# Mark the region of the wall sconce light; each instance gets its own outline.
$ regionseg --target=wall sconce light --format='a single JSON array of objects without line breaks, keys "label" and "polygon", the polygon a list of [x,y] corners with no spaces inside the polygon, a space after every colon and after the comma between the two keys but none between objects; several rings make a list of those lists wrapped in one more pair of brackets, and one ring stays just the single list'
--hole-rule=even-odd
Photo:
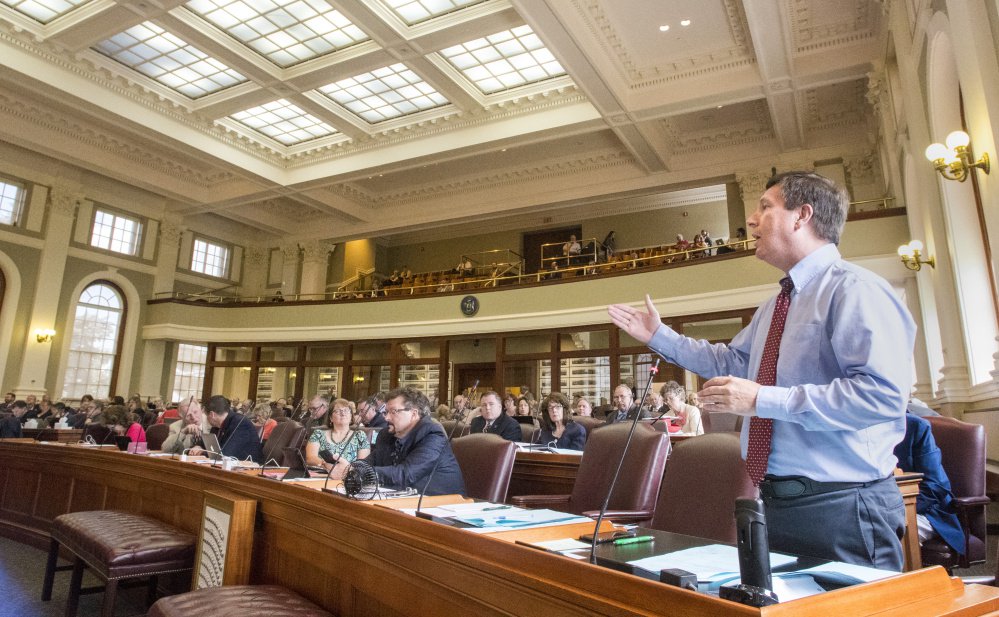
[{"label": "wall sconce light", "polygon": [[987,153],[983,153],[979,159],[975,161],[970,145],[970,137],[964,131],[954,131],[947,136],[946,145],[934,143],[927,147],[925,154],[926,158],[933,163],[935,169],[946,179],[964,182],[967,178],[971,168],[981,168],[987,175],[990,170],[990,161]]},{"label": "wall sconce light", "polygon": [[47,343],[51,342],[53,337],[56,335],[56,331],[51,329],[36,329],[34,332],[36,339],[38,343]]},{"label": "wall sconce light", "polygon": [[902,245],[898,248],[898,252],[905,267],[914,271],[920,271],[922,264],[927,264],[935,269],[935,258],[932,256],[925,260],[921,259],[921,252],[923,249],[923,243],[918,240],[911,240],[908,244]]}]

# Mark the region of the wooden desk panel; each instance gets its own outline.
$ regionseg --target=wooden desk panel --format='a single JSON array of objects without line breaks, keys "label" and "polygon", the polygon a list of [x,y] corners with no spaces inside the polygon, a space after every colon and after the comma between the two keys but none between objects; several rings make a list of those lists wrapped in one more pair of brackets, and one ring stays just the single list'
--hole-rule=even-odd
[{"label": "wooden desk panel", "polygon": [[[760,610],[742,606],[484,536],[468,533],[371,505],[256,476],[211,469],[190,463],[53,444],[0,443],[0,533],[44,546],[56,505],[39,508],[40,503],[65,504],[67,509],[104,509],[113,506],[151,515],[196,534],[205,491],[223,490],[258,500],[251,582],[282,584],[343,617],[375,616],[396,617],[535,615],[646,615],[825,615],[832,614],[979,615],[999,610],[999,589],[974,586],[964,587],[938,567],[905,574],[884,582],[860,586]],[[68,493],[53,501],[48,488],[57,476],[69,481]]]},{"label": "wooden desk panel", "polygon": [[63,443],[78,443],[83,437],[83,429],[68,429],[41,428],[37,429],[22,429],[23,436],[40,441],[53,441]]}]

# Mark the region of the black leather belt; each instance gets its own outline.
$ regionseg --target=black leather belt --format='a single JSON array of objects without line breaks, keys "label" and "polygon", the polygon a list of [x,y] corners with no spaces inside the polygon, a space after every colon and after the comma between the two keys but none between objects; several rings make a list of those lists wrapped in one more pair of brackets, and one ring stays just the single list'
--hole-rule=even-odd
[{"label": "black leather belt", "polygon": [[783,477],[767,476],[760,483],[759,487],[761,496],[765,499],[783,499],[809,496],[850,489],[863,488],[883,480],[867,482],[819,482],[803,476],[787,476]]}]

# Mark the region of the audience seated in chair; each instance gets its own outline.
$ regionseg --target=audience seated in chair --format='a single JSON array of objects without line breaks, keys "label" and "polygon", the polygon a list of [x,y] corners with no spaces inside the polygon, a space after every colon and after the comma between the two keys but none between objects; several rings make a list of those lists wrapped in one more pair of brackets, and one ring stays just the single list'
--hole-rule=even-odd
[{"label": "audience seated in chair", "polygon": [[513,418],[505,414],[498,394],[493,391],[487,391],[480,397],[479,408],[480,415],[471,421],[470,432],[474,434],[486,432],[496,434],[511,441],[522,441],[521,425]]},{"label": "audience seated in chair", "polygon": [[540,405],[541,419],[541,431],[534,443],[551,446],[562,449],[583,450],[587,439],[586,430],[582,425],[573,421],[570,411],[568,399],[562,394],[558,392],[552,392],[542,400]]},{"label": "audience seated in chair", "polygon": [[[212,427],[211,432],[216,435],[222,448],[222,455],[242,460],[251,460],[258,463],[263,462],[261,445],[255,429],[250,421],[246,417],[231,411],[230,403],[224,396],[214,395],[209,399],[207,407],[207,418]],[[196,455],[203,453],[203,448],[196,446],[189,453]]]},{"label": "audience seated in chair", "polygon": [[[314,430],[308,438],[305,457],[308,465],[321,466],[329,472],[335,466],[340,468],[340,472],[336,474],[341,476],[347,465],[355,460],[367,458],[371,451],[371,446],[364,431],[351,429],[353,403],[343,398],[334,400],[331,416],[331,425],[329,429]],[[322,452],[329,453],[324,458]],[[332,463],[326,459],[333,459]]]}]

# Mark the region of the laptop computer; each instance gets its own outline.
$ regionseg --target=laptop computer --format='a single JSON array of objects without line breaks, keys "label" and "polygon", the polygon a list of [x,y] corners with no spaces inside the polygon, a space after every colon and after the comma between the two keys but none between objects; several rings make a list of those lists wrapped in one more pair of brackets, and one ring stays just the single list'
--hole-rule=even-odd
[{"label": "laptop computer", "polygon": [[212,460],[220,460],[223,458],[222,449],[216,434],[210,433],[202,433],[202,440],[204,444],[205,455]]}]

